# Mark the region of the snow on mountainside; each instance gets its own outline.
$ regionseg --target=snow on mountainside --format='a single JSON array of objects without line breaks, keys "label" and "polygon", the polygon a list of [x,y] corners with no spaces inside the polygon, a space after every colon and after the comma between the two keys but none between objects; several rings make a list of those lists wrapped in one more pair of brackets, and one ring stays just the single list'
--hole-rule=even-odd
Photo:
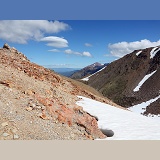
[{"label": "snow on mountainside", "polygon": [[103,68],[94,73],[89,76],[82,79],[80,80],[84,81],[88,81],[90,77],[96,74],[106,68],[104,66]]},{"label": "snow on mountainside", "polygon": [[[121,58],[107,65],[108,66],[96,74],[95,74],[88,78],[87,84],[91,86],[103,94],[103,95],[112,100],[116,103],[126,108],[143,103],[155,98],[159,95],[160,85],[159,81],[160,77],[160,46],[152,47],[144,49],[136,50],[129,54],[128,54]],[[160,114],[160,99],[157,99],[156,101],[148,105],[144,111],[145,116],[151,114],[156,115]]]},{"label": "snow on mountainside", "polygon": [[138,57],[140,55],[142,51],[138,51],[136,54]]},{"label": "snow on mountainside", "polygon": [[152,49],[150,53],[150,59],[155,58],[153,57],[157,54],[156,53],[160,51],[160,48],[156,47]]},{"label": "snow on mountainside", "polygon": [[77,102],[77,105],[81,106],[86,111],[92,115],[98,118],[98,125],[100,129],[109,129],[113,131],[114,133],[113,137],[108,137],[107,140],[160,140],[160,119],[152,119],[152,117],[146,117],[133,112],[114,107],[88,98],[80,96],[77,96],[81,99]]},{"label": "snow on mountainside", "polygon": [[152,72],[152,73],[145,75],[145,76],[139,83],[133,91],[135,92],[139,91],[140,87],[144,84],[142,83],[146,83],[144,82],[146,81],[158,70]]}]

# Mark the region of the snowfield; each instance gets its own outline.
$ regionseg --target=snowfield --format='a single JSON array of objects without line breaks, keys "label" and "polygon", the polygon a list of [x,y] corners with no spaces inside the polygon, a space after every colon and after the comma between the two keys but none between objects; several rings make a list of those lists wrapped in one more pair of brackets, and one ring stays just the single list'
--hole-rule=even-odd
[{"label": "snowfield", "polygon": [[140,88],[145,82],[146,81],[158,70],[156,70],[151,73],[145,76],[139,83],[133,91],[135,92],[139,91]]},{"label": "snowfield", "polygon": [[91,75],[80,80],[87,81],[88,81],[90,77],[99,72],[103,70],[106,66],[104,67]]},{"label": "snowfield", "polygon": [[113,137],[109,137],[103,140],[160,140],[160,121],[156,119],[152,119],[151,117],[146,117],[137,113],[136,113],[122,109],[103,103],[87,98],[82,96],[78,96],[80,99],[76,104],[82,107],[87,112],[94,116],[98,117],[98,124],[99,128],[108,129],[109,129],[113,130],[114,134],[114,136]]}]

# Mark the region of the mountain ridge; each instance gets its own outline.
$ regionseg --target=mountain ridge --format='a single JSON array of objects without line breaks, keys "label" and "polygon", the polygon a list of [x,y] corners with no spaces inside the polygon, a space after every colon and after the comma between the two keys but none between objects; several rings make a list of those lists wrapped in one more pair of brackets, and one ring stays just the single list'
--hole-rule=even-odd
[{"label": "mountain ridge", "polygon": [[[160,50],[159,46],[155,47],[151,47],[149,48],[136,50],[113,62],[112,62],[103,70],[89,78],[88,82],[87,83],[99,91],[105,96],[111,99],[116,103],[122,106],[126,107],[130,107],[135,105],[149,100],[154,98],[159,95],[160,85],[158,79],[160,79]],[[145,109],[143,113],[143,114],[147,115],[150,113],[155,113],[153,110],[157,110],[156,111],[156,114],[160,114],[160,110],[158,108],[160,107],[159,98],[156,102],[152,103],[152,107],[147,107],[145,112]],[[136,93],[134,90],[147,76],[149,77],[145,82],[141,85],[139,90]],[[158,105],[154,105],[154,103],[158,103]],[[149,76],[150,74],[154,74],[150,76],[150,78]]]}]

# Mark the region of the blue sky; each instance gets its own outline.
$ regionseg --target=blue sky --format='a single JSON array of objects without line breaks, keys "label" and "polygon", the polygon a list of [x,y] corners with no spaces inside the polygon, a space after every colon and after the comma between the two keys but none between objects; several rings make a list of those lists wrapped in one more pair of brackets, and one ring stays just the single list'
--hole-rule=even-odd
[{"label": "blue sky", "polygon": [[0,44],[2,47],[4,43],[8,43],[12,47],[14,47],[27,56],[31,61],[43,66],[57,68],[82,68],[86,66],[95,62],[108,63],[120,58],[136,49],[141,49],[155,46],[160,45],[160,21],[128,20],[89,20],[62,20],[55,21],[39,20],[25,21],[21,20],[17,21],[11,20],[12,21],[0,21]]}]

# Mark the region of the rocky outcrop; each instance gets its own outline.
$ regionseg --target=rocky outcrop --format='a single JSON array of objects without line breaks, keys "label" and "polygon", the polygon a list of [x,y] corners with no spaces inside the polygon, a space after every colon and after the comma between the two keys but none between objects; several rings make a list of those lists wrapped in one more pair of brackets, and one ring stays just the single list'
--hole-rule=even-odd
[{"label": "rocky outcrop", "polygon": [[[1,62],[2,64],[11,66],[12,67],[19,70],[19,71],[23,71],[25,73],[29,76],[42,81],[47,80],[54,84],[55,83],[60,82],[61,80],[60,76],[57,75],[50,71],[50,70],[33,63],[30,62],[25,55],[19,52],[14,48],[10,48],[7,44],[8,47],[5,47],[6,50],[1,49],[0,52],[3,52],[3,54],[0,54]],[[9,51],[9,55],[7,51],[5,50]]]}]

